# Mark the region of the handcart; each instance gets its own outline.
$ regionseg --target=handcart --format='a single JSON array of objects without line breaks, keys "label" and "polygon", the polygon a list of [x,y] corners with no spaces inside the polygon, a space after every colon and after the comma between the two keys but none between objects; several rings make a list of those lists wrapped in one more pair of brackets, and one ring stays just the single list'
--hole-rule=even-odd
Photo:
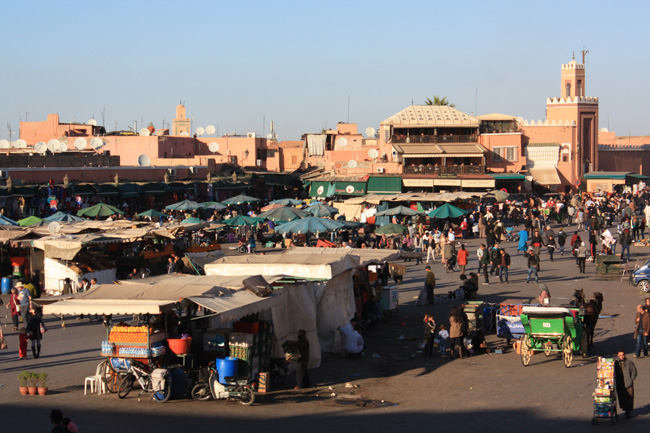
[{"label": "handcart", "polygon": [[614,367],[614,359],[599,357],[597,365],[597,384],[594,394],[594,407],[592,420],[592,424],[598,424],[599,420],[610,419],[611,424],[616,424],[618,420],[617,407],[616,389]]},{"label": "handcart", "polygon": [[548,358],[554,351],[560,353],[563,358],[565,367],[571,367],[574,351],[579,352],[583,357],[587,357],[588,339],[587,332],[583,332],[584,325],[583,318],[578,308],[557,307],[542,307],[524,306],[520,315],[525,334],[521,341],[521,358],[524,366],[529,366],[534,351],[543,351]]},{"label": "handcart", "polygon": [[532,306],[528,302],[524,302],[521,300],[514,299],[501,302],[496,312],[496,317],[497,337],[506,339],[509,346],[512,340],[519,340],[525,335],[525,331],[520,316],[523,306]]},{"label": "handcart", "polygon": [[406,274],[406,266],[404,265],[393,263],[389,263],[389,268],[391,276],[395,282],[395,283],[400,284],[403,280],[403,279]]}]

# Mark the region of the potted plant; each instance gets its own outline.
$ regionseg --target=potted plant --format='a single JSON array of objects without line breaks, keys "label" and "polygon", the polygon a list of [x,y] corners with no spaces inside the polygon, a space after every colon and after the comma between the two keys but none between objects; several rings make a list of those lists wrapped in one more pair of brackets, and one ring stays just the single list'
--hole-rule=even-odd
[{"label": "potted plant", "polygon": [[17,379],[19,383],[19,390],[22,395],[27,395],[28,393],[28,387],[27,389],[29,374],[30,376],[30,372],[26,371],[21,371],[23,372],[19,373]]},{"label": "potted plant", "polygon": [[48,374],[44,372],[38,374],[38,394],[42,396],[46,395],[48,390]]},{"label": "potted plant", "polygon": [[29,395],[37,395],[38,375],[37,373],[28,372],[29,375],[27,380],[28,384],[28,391]]}]

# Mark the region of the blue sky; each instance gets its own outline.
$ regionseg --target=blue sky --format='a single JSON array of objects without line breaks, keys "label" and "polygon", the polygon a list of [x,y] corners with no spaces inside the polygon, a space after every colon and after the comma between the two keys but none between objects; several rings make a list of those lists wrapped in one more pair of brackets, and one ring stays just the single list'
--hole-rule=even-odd
[{"label": "blue sky", "polygon": [[445,96],[463,112],[479,114],[498,112],[531,119],[545,119],[545,97],[560,96],[560,67],[587,46],[587,95],[600,97],[600,125],[622,135],[648,135],[646,100],[650,97],[647,21],[650,3],[641,1],[611,2],[599,1],[533,2],[511,1],[204,1],[4,1],[0,36],[3,48],[0,75],[0,138],[8,138],[7,122],[17,131],[20,119],[44,120],[48,113],[59,113],[62,122],[85,121],[94,116],[101,124],[103,108],[108,130],[152,122],[157,128],[174,117],[176,104],[183,99],[194,127],[213,124],[220,133],[268,133],[271,120],[281,140],[298,140],[303,132],[314,132],[348,119],[364,131],[411,104],[422,104],[426,97]]}]

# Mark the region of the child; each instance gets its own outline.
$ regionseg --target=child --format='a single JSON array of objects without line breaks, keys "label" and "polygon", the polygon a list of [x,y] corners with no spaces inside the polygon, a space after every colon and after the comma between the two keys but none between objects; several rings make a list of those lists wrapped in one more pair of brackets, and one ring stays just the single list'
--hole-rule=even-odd
[{"label": "child", "polygon": [[440,325],[440,329],[438,333],[438,336],[441,356],[444,357],[442,358],[446,357],[447,346],[447,342],[449,337],[449,333],[447,330],[445,325]]},{"label": "child", "polygon": [[19,341],[19,358],[22,360],[27,359],[27,349],[29,338],[25,327],[20,328]]},{"label": "child", "polygon": [[62,423],[68,430],[71,433],[79,433],[79,430],[75,423],[70,420],[70,418],[63,418]]}]

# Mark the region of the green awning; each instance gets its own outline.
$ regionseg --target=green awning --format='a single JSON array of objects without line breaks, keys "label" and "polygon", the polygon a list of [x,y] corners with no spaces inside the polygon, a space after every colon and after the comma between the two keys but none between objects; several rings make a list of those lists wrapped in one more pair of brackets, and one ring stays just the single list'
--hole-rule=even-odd
[{"label": "green awning", "polygon": [[88,196],[95,195],[97,192],[93,185],[89,184],[71,184],[70,186],[73,194],[75,195],[82,196]]},{"label": "green awning", "polygon": [[368,194],[394,194],[402,192],[402,181],[401,177],[370,177],[368,181],[367,188]]},{"label": "green awning", "polygon": [[120,191],[118,187],[113,184],[96,184],[95,187],[97,191],[97,195],[105,197],[116,196],[120,195]]},{"label": "green awning", "polygon": [[324,182],[316,181],[311,183],[309,197],[331,197],[334,193],[334,187],[331,182]]},{"label": "green awning", "polygon": [[627,176],[629,177],[636,181],[647,181],[649,178],[650,180],[650,176],[643,175],[641,174],[632,173]]},{"label": "green awning", "polygon": [[628,172],[589,172],[584,175],[584,179],[613,179],[622,180],[626,178],[626,176],[632,173]]},{"label": "green awning", "polygon": [[211,184],[213,185],[213,189],[218,190],[232,190],[236,189],[239,190],[244,189],[248,189],[252,188],[250,184],[240,183],[236,183],[221,181]]},{"label": "green awning", "polygon": [[122,198],[139,198],[142,194],[142,190],[139,185],[130,183],[128,184],[124,184],[119,187]]},{"label": "green awning", "polygon": [[489,173],[489,175],[497,180],[525,180],[525,175],[518,173]]},{"label": "green awning", "polygon": [[337,181],[334,186],[336,195],[353,196],[362,196],[366,194],[367,186],[366,182],[353,182]]},{"label": "green awning", "polygon": [[166,185],[162,184],[158,182],[154,182],[152,183],[148,183],[140,186],[142,189],[145,195],[159,196],[167,194],[167,190]]}]

